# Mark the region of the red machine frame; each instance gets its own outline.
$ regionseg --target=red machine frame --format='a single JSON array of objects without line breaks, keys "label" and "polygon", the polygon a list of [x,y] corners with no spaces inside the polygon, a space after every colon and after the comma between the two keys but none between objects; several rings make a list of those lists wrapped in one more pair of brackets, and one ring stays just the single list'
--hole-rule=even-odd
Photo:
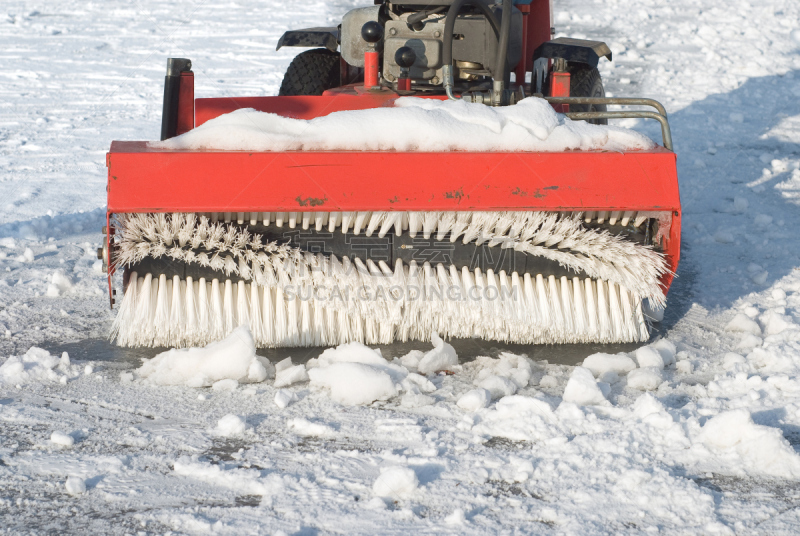
[{"label": "red machine frame", "polygon": [[[659,211],[659,237],[671,271],[661,279],[667,290],[679,263],[681,215],[675,153],[661,147],[648,151],[611,152],[599,151],[477,153],[467,152],[425,153],[333,151],[300,151],[272,152],[163,150],[152,148],[144,141],[114,141],[108,154],[108,228],[105,251],[111,300],[113,306],[112,217],[113,213],[162,212],[366,211],[371,210],[416,211],[578,210],[583,211]],[[193,72],[183,72],[180,83],[177,135],[217,117],[243,107],[300,119],[310,119],[339,111],[391,106],[399,94],[383,89],[351,85],[329,90],[321,96],[221,98],[195,99]],[[551,38],[550,0],[533,0],[530,5],[517,5],[527,22],[523,26],[523,58],[515,70],[517,80],[524,81],[525,73],[533,70],[533,50]],[[551,96],[569,96],[569,73],[561,72],[551,75]],[[561,104],[553,106],[559,111],[567,111]]]}]

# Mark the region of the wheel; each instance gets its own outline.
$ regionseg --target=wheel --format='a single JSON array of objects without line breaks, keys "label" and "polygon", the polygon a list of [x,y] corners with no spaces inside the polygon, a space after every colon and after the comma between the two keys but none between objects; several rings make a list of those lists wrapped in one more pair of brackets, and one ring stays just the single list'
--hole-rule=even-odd
[{"label": "wheel", "polygon": [[[570,96],[575,97],[605,97],[605,93],[599,71],[595,68],[592,68],[585,65],[578,64],[576,65],[569,65],[568,69],[570,74]],[[603,104],[598,105],[570,105],[570,112],[603,112],[607,111],[607,106]],[[607,119],[593,119],[586,122],[601,125],[608,125]]]},{"label": "wheel", "polygon": [[325,90],[340,86],[340,54],[323,48],[303,51],[293,59],[286,72],[279,91],[279,96],[321,95]]}]

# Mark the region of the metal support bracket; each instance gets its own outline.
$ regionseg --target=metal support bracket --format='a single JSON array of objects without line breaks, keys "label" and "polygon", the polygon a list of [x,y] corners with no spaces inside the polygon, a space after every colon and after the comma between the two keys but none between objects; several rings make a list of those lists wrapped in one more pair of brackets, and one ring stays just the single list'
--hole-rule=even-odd
[{"label": "metal support bracket", "polygon": [[652,119],[660,121],[662,134],[662,144],[668,150],[673,151],[673,143],[666,110],[661,103],[652,99],[638,98],[612,98],[590,97],[544,97],[550,104],[568,105],[572,104],[579,105],[592,104],[649,106],[655,108],[658,112],[640,111],[572,112],[566,113],[567,117],[578,120],[635,118]]}]

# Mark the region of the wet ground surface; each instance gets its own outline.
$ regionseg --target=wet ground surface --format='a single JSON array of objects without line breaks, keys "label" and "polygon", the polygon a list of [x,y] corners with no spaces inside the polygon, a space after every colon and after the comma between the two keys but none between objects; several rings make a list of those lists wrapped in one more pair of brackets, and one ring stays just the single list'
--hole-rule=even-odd
[{"label": "wet ground surface", "polygon": [[[448,341],[453,345],[459,357],[459,362],[469,362],[480,356],[496,357],[504,351],[519,355],[524,354],[537,361],[572,366],[580,364],[587,356],[598,352],[613,353],[634,351],[641,343],[604,345],[600,344],[537,345],[522,345],[501,343],[479,339],[457,339]],[[105,339],[86,339],[81,341],[69,343],[54,342],[50,343],[43,343],[41,347],[56,355],[66,351],[75,360],[114,361],[139,366],[142,359],[149,359],[169,348],[125,348],[117,346]],[[309,347],[307,348],[259,348],[256,353],[276,362],[291,356],[295,363],[306,363],[309,359],[318,357],[327,347]],[[378,346],[385,358],[400,357],[413,350],[429,351],[432,346],[426,342],[413,341]]]}]

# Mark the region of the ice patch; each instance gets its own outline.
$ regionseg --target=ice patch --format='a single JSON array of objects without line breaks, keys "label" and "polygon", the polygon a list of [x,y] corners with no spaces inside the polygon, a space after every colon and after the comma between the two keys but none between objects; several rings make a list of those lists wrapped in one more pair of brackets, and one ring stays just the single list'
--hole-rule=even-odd
[{"label": "ice patch", "polygon": [[650,139],[634,131],[618,127],[592,125],[582,121],[572,121],[559,114],[543,99],[527,98],[513,106],[493,107],[468,102],[401,97],[390,107],[335,112],[312,120],[295,119],[249,109],[240,109],[213,119],[182,135],[165,141],[148,143],[153,148],[178,150],[315,151],[351,150],[364,151],[423,151],[428,152],[462,150],[479,152],[496,151],[522,151],[611,150],[652,149],[655,145]]},{"label": "ice patch", "polygon": [[414,495],[419,485],[418,477],[413,469],[406,467],[391,467],[383,470],[373,486],[373,492],[379,497],[387,498],[396,500],[409,498]]},{"label": "ice patch", "polygon": [[240,383],[261,382],[268,378],[268,372],[263,361],[255,353],[255,344],[248,326],[244,325],[238,327],[225,339],[210,344],[202,348],[174,349],[162,353],[147,361],[136,371],[140,377],[151,383],[158,385],[185,385],[191,387],[207,387],[221,380],[230,379]]}]

